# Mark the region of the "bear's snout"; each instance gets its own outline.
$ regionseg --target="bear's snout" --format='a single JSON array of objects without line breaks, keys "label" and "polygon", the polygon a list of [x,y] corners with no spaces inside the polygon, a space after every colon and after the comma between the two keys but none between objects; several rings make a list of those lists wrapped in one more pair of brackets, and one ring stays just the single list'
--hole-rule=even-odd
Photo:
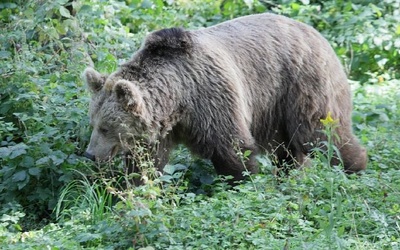
[{"label": "bear's snout", "polygon": [[84,154],[85,157],[93,161],[95,161],[95,156],[91,154],[86,151]]}]

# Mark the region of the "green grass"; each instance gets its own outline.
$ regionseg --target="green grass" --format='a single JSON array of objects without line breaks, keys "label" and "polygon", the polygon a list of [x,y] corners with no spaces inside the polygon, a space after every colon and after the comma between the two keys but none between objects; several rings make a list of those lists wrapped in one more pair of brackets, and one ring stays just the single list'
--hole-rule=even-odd
[{"label": "green grass", "polygon": [[[287,1],[261,2],[255,1],[251,6],[240,0],[217,1],[178,1],[171,5],[161,1],[81,1],[73,4],[76,13],[67,12],[71,3],[65,0],[46,2],[34,0],[0,4],[0,27],[2,34],[0,52],[0,249],[369,249],[400,249],[400,116],[399,65],[400,31],[395,10],[400,6],[400,1],[370,1],[363,3],[328,1],[293,2]],[[259,157],[261,173],[233,188],[228,187],[222,176],[214,180],[215,174],[209,162],[192,157],[185,148],[176,149],[163,176],[151,169],[151,162],[144,160],[146,184],[134,188],[131,177],[125,173],[120,160],[100,168],[94,167],[80,156],[88,143],[90,132],[87,114],[88,94],[80,78],[81,71],[88,65],[93,65],[102,72],[111,72],[138,48],[143,37],[150,31],[165,27],[178,26],[193,28],[211,25],[236,16],[268,11],[287,15],[312,25],[320,30],[332,44],[348,71],[354,93],[354,131],[368,150],[369,161],[367,170],[360,175],[345,175],[338,166],[330,167],[323,155],[313,160],[311,166],[300,170],[292,170],[288,176],[273,176],[274,168],[266,157]],[[327,158],[333,153],[334,147],[330,147]]]}]

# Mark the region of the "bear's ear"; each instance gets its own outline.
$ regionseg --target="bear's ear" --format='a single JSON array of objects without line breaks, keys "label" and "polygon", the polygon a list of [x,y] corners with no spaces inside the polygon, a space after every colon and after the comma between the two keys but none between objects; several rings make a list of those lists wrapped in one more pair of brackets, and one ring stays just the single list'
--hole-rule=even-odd
[{"label": "bear's ear", "polygon": [[144,111],[144,103],[142,95],[140,89],[133,83],[129,81],[125,80],[118,80],[115,84],[113,89],[116,95],[118,102],[122,105],[125,110],[132,113],[136,115],[143,115]]},{"label": "bear's ear", "polygon": [[89,90],[93,93],[96,93],[101,90],[107,78],[107,75],[103,75],[98,72],[94,69],[90,67],[89,67],[87,68],[86,68],[82,75],[84,80],[88,86]]}]

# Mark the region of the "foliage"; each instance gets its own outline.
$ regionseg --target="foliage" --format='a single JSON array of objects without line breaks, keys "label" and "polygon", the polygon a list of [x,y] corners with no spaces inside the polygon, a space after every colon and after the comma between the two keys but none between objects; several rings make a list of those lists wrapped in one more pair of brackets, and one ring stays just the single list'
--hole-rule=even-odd
[{"label": "foliage", "polygon": [[399,77],[400,37],[400,14],[399,9],[400,5],[400,1],[395,0],[343,1],[315,1],[311,0],[295,1],[279,0],[281,1],[265,1],[271,10],[277,13],[284,14],[311,25],[318,29],[331,43],[334,47],[338,55],[342,58],[350,77],[353,79],[364,82],[373,82]]},{"label": "foliage", "polygon": [[[399,208],[400,178],[398,167],[400,163],[400,127],[399,59],[400,45],[399,0],[339,1],[302,0],[298,1],[279,0],[273,1],[242,0],[194,1],[131,0],[119,1],[82,0],[28,1],[19,0],[0,3],[0,76],[0,249],[80,249],[126,249],[130,248],[165,249],[296,249],[302,248],[396,249],[400,247]],[[234,188],[228,188],[225,181],[215,177],[210,163],[190,156],[184,147],[175,151],[170,165],[166,166],[163,175],[155,174],[139,187],[134,187],[130,181],[132,176],[123,171],[123,164],[119,161],[96,169],[81,157],[89,139],[87,108],[89,99],[80,77],[81,72],[89,64],[106,73],[113,71],[136,50],[147,33],[157,29],[174,26],[193,28],[209,26],[237,16],[266,11],[283,14],[313,25],[329,40],[347,68],[354,92],[354,129],[369,152],[370,162],[367,171],[361,176],[345,176],[338,166],[329,167],[323,157],[313,161],[311,167],[291,172],[289,176],[279,178],[269,173],[275,169],[264,156],[258,158],[263,172]],[[329,141],[325,142],[328,160],[335,149]]]}]

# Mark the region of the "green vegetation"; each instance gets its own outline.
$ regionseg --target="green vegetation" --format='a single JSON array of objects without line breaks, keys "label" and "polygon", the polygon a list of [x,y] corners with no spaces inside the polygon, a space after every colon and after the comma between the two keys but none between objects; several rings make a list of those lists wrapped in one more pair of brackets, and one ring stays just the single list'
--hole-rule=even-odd
[{"label": "green vegetation", "polygon": [[[299,0],[254,1],[228,0],[185,1],[139,0],[111,1],[93,0],[18,1],[0,2],[0,140],[0,249],[275,249],[400,249],[400,90],[400,0],[337,1]],[[274,169],[267,157],[259,157],[262,173],[233,188],[227,188],[226,183],[218,178],[213,182],[213,172],[210,163],[191,157],[185,148],[178,148],[162,176],[155,172],[143,154],[145,185],[134,187],[130,176],[123,171],[123,163],[117,160],[108,166],[95,167],[81,156],[89,140],[90,131],[87,113],[89,96],[79,75],[87,65],[94,65],[100,72],[110,72],[132,55],[148,32],[162,28],[176,26],[191,28],[204,27],[238,16],[266,11],[286,15],[314,26],[330,41],[346,68],[354,91],[354,130],[368,150],[370,160],[367,171],[360,176],[348,176],[342,173],[340,166],[329,167],[327,161],[332,152],[324,155],[318,150],[318,156],[309,167],[291,172],[289,176],[273,176]]]}]

